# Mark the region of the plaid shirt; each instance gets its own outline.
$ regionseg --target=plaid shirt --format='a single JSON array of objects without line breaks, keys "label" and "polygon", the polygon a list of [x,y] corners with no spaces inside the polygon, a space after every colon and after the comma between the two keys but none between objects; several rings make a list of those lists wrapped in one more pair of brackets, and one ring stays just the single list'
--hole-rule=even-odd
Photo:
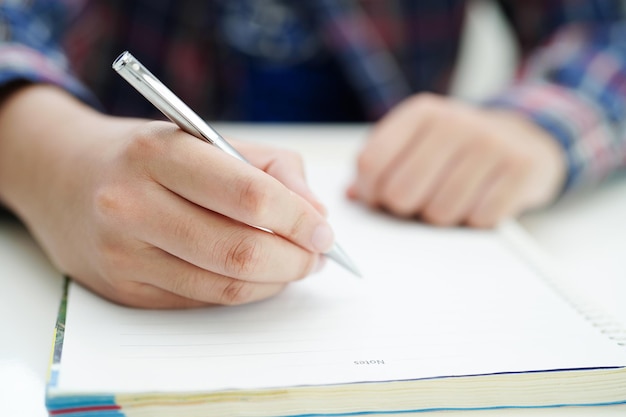
[{"label": "plaid shirt", "polygon": [[[156,116],[153,109],[143,98],[133,92],[110,68],[112,60],[127,48],[193,108],[206,118],[241,120],[269,108],[286,112],[302,109],[333,120],[376,120],[409,94],[424,91],[446,93],[456,59],[467,0],[296,0],[212,0],[0,0],[0,86],[16,80],[53,83],[115,115]],[[502,0],[498,1],[513,28],[522,53],[523,64],[512,86],[484,105],[513,109],[526,115],[552,134],[567,154],[568,176],[565,189],[599,180],[626,163],[626,29],[623,6],[620,0]],[[296,119],[306,113],[295,113],[291,119]]]}]

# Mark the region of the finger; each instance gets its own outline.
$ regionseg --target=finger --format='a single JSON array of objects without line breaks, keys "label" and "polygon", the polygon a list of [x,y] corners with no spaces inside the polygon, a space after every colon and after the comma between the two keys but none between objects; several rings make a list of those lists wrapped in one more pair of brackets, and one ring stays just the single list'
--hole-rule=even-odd
[{"label": "finger", "polygon": [[506,218],[517,215],[521,210],[520,203],[522,200],[521,191],[523,187],[523,176],[515,171],[509,170],[495,175],[495,180],[488,186],[467,217],[467,224],[472,227],[485,228],[493,227]]},{"label": "finger", "polygon": [[357,187],[356,183],[353,183],[349,185],[346,190],[346,196],[350,199],[355,200],[358,198],[358,194]]},{"label": "finger", "polygon": [[206,306],[207,303],[190,298],[181,296],[146,283],[133,281],[124,281],[118,283],[114,286],[101,285],[92,289],[106,298],[118,304],[136,308],[157,309],[170,309],[193,308]]},{"label": "finger", "polygon": [[457,133],[451,132],[444,125],[433,126],[427,131],[423,133],[423,138],[415,142],[411,148],[404,153],[404,157],[388,169],[390,172],[384,174],[384,179],[380,186],[380,203],[394,213],[401,216],[411,216],[417,214],[427,202],[455,160],[457,155],[461,150],[462,142],[453,136]]},{"label": "finger", "polygon": [[[139,282],[134,280],[142,269],[136,262],[139,258],[135,257],[128,263],[127,248],[123,256],[116,256],[113,272],[104,272],[104,276],[97,279],[90,279],[84,276],[72,276],[72,278],[92,291],[115,303],[130,307],[152,309],[175,309],[201,307],[206,305],[207,303],[172,293],[145,282]],[[126,267],[132,264],[131,268]]]},{"label": "finger", "polygon": [[316,210],[326,217],[327,211],[325,207],[317,198],[308,185],[305,172],[303,158],[297,153],[289,150],[281,149],[244,142],[237,142],[236,145],[243,155],[254,165],[277,179],[288,188],[296,193],[311,203]]},{"label": "finger", "polygon": [[380,180],[384,173],[388,171],[398,158],[401,157],[412,141],[416,140],[420,137],[419,132],[426,127],[432,110],[429,100],[414,97],[400,104],[376,125],[358,158],[357,177],[352,187],[363,201],[374,204]]},{"label": "finger", "polygon": [[331,248],[334,240],[333,232],[323,217],[312,205],[282,184],[278,180],[259,169],[237,159],[173,127],[163,127],[169,125],[163,123],[153,132],[145,132],[136,139],[132,151],[145,159],[145,168],[151,178],[173,192],[198,205],[244,223],[268,229],[313,252],[326,252]]},{"label": "finger", "polygon": [[222,275],[248,281],[281,283],[300,279],[312,271],[316,264],[317,256],[277,235],[246,225],[198,206],[156,185],[146,190],[143,201],[152,202],[150,213],[137,220],[137,238],[201,268]]},{"label": "finger", "polygon": [[189,303],[231,305],[247,303],[265,299],[278,293],[285,287],[286,283],[261,283],[238,280],[205,270],[165,252],[157,248],[152,248],[148,253],[144,254],[142,266],[133,277],[134,280],[156,287],[184,299],[190,300]]},{"label": "finger", "polygon": [[448,167],[448,171],[424,208],[422,214],[423,218],[429,222],[441,225],[455,225],[466,219],[495,175],[498,164],[498,157],[475,142],[469,145],[478,145],[473,148],[464,150],[458,157],[454,166]]}]

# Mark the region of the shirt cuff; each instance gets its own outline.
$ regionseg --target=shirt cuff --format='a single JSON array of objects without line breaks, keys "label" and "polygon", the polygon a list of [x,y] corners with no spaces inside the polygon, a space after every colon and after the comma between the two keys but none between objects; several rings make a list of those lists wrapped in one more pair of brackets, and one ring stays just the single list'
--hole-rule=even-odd
[{"label": "shirt cuff", "polygon": [[65,90],[87,104],[97,108],[101,107],[99,102],[91,92],[79,81],[74,77],[58,62],[34,49],[28,47],[17,43],[0,43],[0,87],[4,86],[15,81],[26,81],[34,83],[45,83],[55,85]]},{"label": "shirt cuff", "polygon": [[574,90],[546,82],[534,82],[536,83],[514,85],[500,95],[488,101],[485,106],[515,111],[527,117],[550,134],[562,148],[566,157],[567,171],[566,180],[562,191],[566,192],[572,189],[599,182],[620,164],[620,156],[624,152],[616,152],[618,141],[615,133],[599,108],[592,102]]}]

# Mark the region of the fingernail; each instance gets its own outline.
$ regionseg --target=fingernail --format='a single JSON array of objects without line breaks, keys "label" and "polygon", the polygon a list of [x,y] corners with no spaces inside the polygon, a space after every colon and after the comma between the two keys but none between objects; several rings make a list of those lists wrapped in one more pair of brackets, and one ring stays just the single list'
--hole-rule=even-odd
[{"label": "fingernail", "polygon": [[328,251],[332,246],[334,242],[334,234],[332,230],[328,224],[322,223],[315,229],[313,234],[311,243],[314,249],[318,252],[323,253]]}]

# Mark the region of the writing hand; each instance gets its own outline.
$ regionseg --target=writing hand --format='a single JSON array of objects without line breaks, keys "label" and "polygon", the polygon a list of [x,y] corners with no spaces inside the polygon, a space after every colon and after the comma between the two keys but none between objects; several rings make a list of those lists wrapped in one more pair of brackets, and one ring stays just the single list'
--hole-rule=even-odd
[{"label": "writing hand", "polygon": [[[103,296],[125,305],[154,308],[189,307],[208,303],[237,304],[263,299],[277,293],[289,282],[302,278],[314,270],[322,253],[333,245],[332,233],[303,180],[301,163],[293,155],[252,144],[242,144],[240,151],[258,168],[236,160],[225,153],[183,132],[171,123],[107,117],[90,110],[52,87],[34,86],[14,94],[0,111],[0,130],[5,134],[0,141],[0,196],[26,223],[56,265],[65,273]],[[43,117],[36,125],[24,123],[16,130],[18,121],[26,110],[29,115],[40,113]],[[273,234],[254,228],[250,224],[272,230]]]}]

